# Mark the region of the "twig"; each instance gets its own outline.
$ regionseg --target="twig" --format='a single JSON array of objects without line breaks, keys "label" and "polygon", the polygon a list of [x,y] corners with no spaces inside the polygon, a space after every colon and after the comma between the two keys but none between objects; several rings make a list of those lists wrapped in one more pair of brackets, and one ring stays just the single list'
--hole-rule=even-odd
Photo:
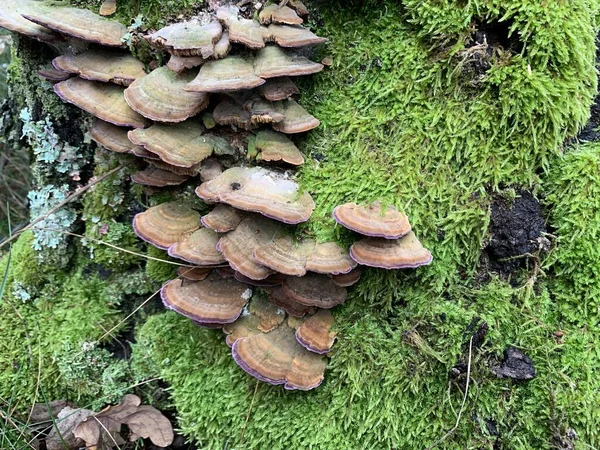
[{"label": "twig", "polygon": [[254,391],[249,409],[242,429],[241,436],[241,443],[245,442],[244,441],[245,433],[247,426],[252,411],[253,405],[257,392],[259,384],[259,383],[258,379],[256,382]]},{"label": "twig", "polygon": [[469,354],[467,370],[467,377],[464,396],[454,427],[450,430],[436,442],[427,448],[427,450],[431,450],[435,448],[453,434],[458,428],[468,395],[469,389],[471,368],[472,354],[472,349],[473,335],[469,342]]},{"label": "twig", "polygon": [[28,225],[0,243],[0,249],[9,243],[13,241],[24,232],[32,228],[36,224],[44,220],[64,206],[94,186],[110,176],[126,167],[129,164],[124,164],[106,173],[100,177],[90,182],[85,186],[75,190],[75,192],[62,201],[57,205],[41,216],[32,221]]}]

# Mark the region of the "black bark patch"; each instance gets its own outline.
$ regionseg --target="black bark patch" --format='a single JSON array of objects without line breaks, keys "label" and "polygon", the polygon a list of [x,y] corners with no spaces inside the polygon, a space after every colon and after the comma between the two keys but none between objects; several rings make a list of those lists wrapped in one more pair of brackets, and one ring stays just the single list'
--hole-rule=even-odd
[{"label": "black bark patch", "polygon": [[514,347],[508,347],[504,352],[504,359],[500,365],[493,366],[491,369],[492,373],[499,378],[510,378],[516,380],[532,380],[536,375],[535,369],[532,360],[520,350]]},{"label": "black bark patch", "polygon": [[482,256],[484,265],[491,271],[505,275],[527,266],[528,256],[538,251],[540,245],[538,239],[546,231],[546,227],[540,203],[532,194],[526,191],[520,191],[513,203],[499,196],[495,197],[492,204],[491,219],[489,231],[490,235],[490,240]]}]

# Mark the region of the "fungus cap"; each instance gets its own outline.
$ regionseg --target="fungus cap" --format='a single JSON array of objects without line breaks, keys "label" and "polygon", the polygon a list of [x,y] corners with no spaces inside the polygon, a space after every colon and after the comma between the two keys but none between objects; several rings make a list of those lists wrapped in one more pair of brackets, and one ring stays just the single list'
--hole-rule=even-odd
[{"label": "fungus cap", "polygon": [[347,273],[336,274],[334,275],[330,275],[330,277],[335,284],[339,286],[346,287],[351,286],[355,284],[360,280],[361,272],[360,268],[358,267]]},{"label": "fungus cap", "polygon": [[297,76],[313,74],[322,71],[324,67],[322,64],[313,62],[303,56],[296,54],[287,52],[277,46],[270,45],[259,51],[254,61],[255,72],[257,76],[265,79],[270,78],[289,76]]},{"label": "fungus cap", "polygon": [[217,204],[211,212],[201,218],[202,224],[206,227],[211,229],[218,233],[224,233],[234,231],[246,214],[245,213],[226,204]]},{"label": "fungus cap", "polygon": [[148,162],[153,161],[160,161],[160,160],[159,156],[149,151],[143,147],[141,146],[136,146],[132,144],[132,148],[130,149],[130,153],[138,157],[143,159]]},{"label": "fungus cap", "polygon": [[281,285],[285,281],[285,276],[277,273],[273,273],[265,278],[261,280],[254,280],[245,276],[239,272],[235,271],[234,278],[241,282],[254,286],[261,287],[266,289]]},{"label": "fungus cap", "polygon": [[215,202],[223,202],[242,210],[257,212],[266,216],[285,223],[294,224],[307,221],[315,207],[312,197],[306,192],[299,194],[299,187],[297,183],[284,175],[259,167],[234,167],[225,171],[218,177],[202,184],[196,189],[196,194],[204,200]]},{"label": "fungus cap", "polygon": [[109,150],[119,153],[129,153],[135,145],[128,139],[127,135],[128,131],[125,129],[99,119],[95,119],[90,131],[91,138],[99,145]]},{"label": "fungus cap", "polygon": [[257,379],[275,385],[283,384],[286,390],[308,390],[318,387],[323,380],[327,362],[323,357],[308,351],[298,343],[295,337],[294,330],[284,323],[270,332],[255,334],[248,337],[243,337],[235,341],[232,347],[232,354],[235,361],[242,369]]},{"label": "fungus cap", "polygon": [[236,229],[226,234],[220,239],[217,247],[221,252],[232,268],[247,277],[254,280],[260,280],[264,279],[274,271],[260,264],[254,256],[254,251],[258,248],[265,245],[273,239],[278,228],[278,223],[258,215],[247,215],[239,224]]},{"label": "fungus cap", "polygon": [[309,306],[299,303],[286,294],[281,286],[274,286],[269,293],[269,297],[272,302],[283,309],[291,316],[300,318],[308,314],[312,314],[316,312],[316,308],[312,306]]},{"label": "fungus cap", "polygon": [[93,81],[112,82],[119,85],[128,86],[137,79],[145,76],[144,64],[129,53],[111,50],[97,49],[93,49],[77,55],[65,55],[56,57],[52,62],[53,66],[58,70],[65,72],[77,74],[82,78]]},{"label": "fungus cap", "polygon": [[171,125],[161,124],[155,124],[148,128],[133,130],[128,134],[129,138],[134,144],[143,146],[151,152],[156,154],[165,162],[172,165],[182,167],[193,167],[211,155],[216,146],[230,146],[224,138],[210,135],[203,135],[204,128],[198,120],[189,119],[183,122]]},{"label": "fungus cap", "polygon": [[242,56],[229,56],[223,59],[207,62],[201,67],[200,71],[195,79],[185,86],[185,91],[202,92],[215,92],[236,91],[244,89],[252,89],[265,83],[265,80],[255,75],[252,63],[247,61]]},{"label": "fungus cap", "polygon": [[155,46],[166,49],[169,53],[179,56],[202,56],[202,58],[207,59],[214,55],[214,45],[219,41],[223,30],[221,25],[218,21],[214,21],[207,24],[203,24],[197,20],[175,23],[159,30],[147,36],[146,39]]},{"label": "fungus cap", "polygon": [[104,0],[100,8],[99,13],[102,16],[110,16],[116,13],[117,7],[116,0]]},{"label": "fungus cap", "polygon": [[172,55],[167,63],[167,67],[176,73],[180,73],[186,70],[201,66],[206,61],[200,56],[194,56],[186,57],[182,56]]},{"label": "fungus cap", "polygon": [[300,94],[299,90],[293,81],[288,77],[281,77],[279,78],[271,78],[266,81],[266,83],[258,87],[258,92],[268,100],[273,101],[281,101],[287,99],[293,95]]},{"label": "fungus cap", "polygon": [[305,16],[309,14],[309,12],[307,8],[301,0],[289,0],[288,3],[300,16]]},{"label": "fungus cap", "polygon": [[256,134],[255,146],[260,152],[260,159],[266,161],[281,161],[296,166],[304,164],[304,157],[298,148],[284,134],[270,130],[262,130]]},{"label": "fungus cap", "polygon": [[320,125],[320,121],[309,113],[300,105],[292,99],[290,99],[277,103],[278,110],[286,117],[280,122],[273,124],[273,128],[278,131],[288,134],[294,134],[308,131],[317,127]]},{"label": "fungus cap", "polygon": [[227,334],[226,343],[231,347],[236,340],[244,337],[248,337],[254,334],[270,332],[277,327],[282,324],[286,317],[285,312],[265,298],[261,296],[254,296],[247,307],[247,314],[244,314],[234,322],[223,327],[223,331]]},{"label": "fungus cap", "polygon": [[267,28],[263,26],[257,21],[238,17],[239,9],[235,7],[230,7],[224,6],[217,9],[217,18],[228,27],[229,41],[242,44],[251,49],[262,49],[265,45],[265,40],[269,39],[269,34]]},{"label": "fungus cap", "polygon": [[425,249],[412,231],[406,235],[398,239],[389,239],[369,237],[354,243],[350,249],[350,254],[353,259],[360,264],[372,267],[388,269],[416,268],[423,265],[427,265],[431,263],[433,259],[432,255],[429,250]]},{"label": "fungus cap", "polygon": [[74,105],[105,121],[118,126],[138,128],[141,128],[147,125],[146,119],[131,108],[126,102],[123,93],[123,88],[117,85],[85,80],[75,77],[54,85],[54,91],[61,99]]},{"label": "fungus cap", "polygon": [[42,69],[37,72],[43,78],[53,83],[64,81],[70,78],[72,74],[58,70],[54,68],[50,68],[46,69]]},{"label": "fungus cap", "polygon": [[30,11],[26,11],[23,15],[28,20],[61,33],[86,41],[95,43],[106,46],[117,47],[124,47],[122,40],[127,32],[127,28],[119,22],[107,19],[88,10],[65,6],[49,6],[39,3],[40,4]]},{"label": "fungus cap", "polygon": [[333,314],[328,310],[320,309],[317,313],[305,320],[297,329],[295,335],[299,343],[308,350],[320,354],[325,354],[329,352],[334,344],[336,333],[331,330],[334,322]]},{"label": "fungus cap", "polygon": [[411,226],[407,217],[392,206],[388,206],[384,213],[384,211],[380,202],[375,202],[367,206],[350,203],[337,206],[333,212],[333,216],[336,222],[348,229],[367,236],[378,237],[389,239],[397,239],[405,235],[411,231]]},{"label": "fungus cap", "polygon": [[161,297],[165,306],[201,324],[224,324],[233,322],[239,317],[244,307],[252,295],[252,289],[247,286],[232,279],[225,279],[212,272],[205,280],[194,282],[184,281],[177,279],[165,283],[161,290]]},{"label": "fungus cap", "polygon": [[265,245],[254,249],[254,256],[257,261],[263,265],[275,271],[286,275],[295,276],[302,276],[306,274],[306,264],[309,257],[314,251],[316,244],[314,241],[308,240],[302,242],[296,243],[292,237],[293,236],[285,235],[272,240]]},{"label": "fungus cap", "polygon": [[212,272],[213,268],[200,267],[188,266],[180,266],[177,270],[178,276],[184,279],[191,281],[201,281],[207,278],[208,275]]},{"label": "fungus cap", "polygon": [[331,242],[325,243],[318,243],[313,252],[308,259],[306,265],[306,270],[318,273],[327,274],[341,274],[348,273],[357,266],[356,262],[352,260],[348,252],[336,243]]},{"label": "fungus cap", "polygon": [[303,19],[298,15],[296,11],[288,6],[281,6],[274,3],[273,4],[263,7],[259,14],[259,21],[263,24],[278,23],[292,25],[298,25],[303,23]]},{"label": "fungus cap", "polygon": [[208,106],[209,98],[207,94],[203,93],[185,91],[183,87],[195,78],[195,71],[188,71],[177,74],[164,65],[156,69],[149,74],[133,82],[125,91],[125,99],[132,108],[143,116],[158,122],[168,122],[172,123],[181,122],[197,114]]},{"label": "fungus cap", "polygon": [[313,45],[320,44],[328,40],[316,35],[306,28],[298,25],[290,25],[270,24],[268,30],[270,40],[282,47],[300,47],[308,45]]},{"label": "fungus cap", "polygon": [[154,159],[145,159],[148,163],[158,168],[172,172],[181,175],[185,175],[191,177],[197,176],[200,171],[200,164],[195,165],[190,167],[181,167],[172,165],[167,163],[157,157]]},{"label": "fungus cap", "polygon": [[143,240],[161,249],[167,249],[171,246],[200,228],[201,224],[200,219],[200,214],[184,204],[177,202],[168,202],[150,208],[144,212],[138,214],[134,217],[133,226],[135,233]]},{"label": "fungus cap", "polygon": [[3,0],[0,3],[0,27],[4,28],[12,32],[27,36],[34,39],[44,42],[52,42],[60,39],[60,36],[55,33],[49,28],[39,25],[23,17],[23,14],[27,14],[34,11],[39,2],[32,0]]},{"label": "fungus cap", "polygon": [[251,120],[251,114],[242,108],[242,106],[230,98],[226,98],[219,103],[214,109],[213,114],[214,121],[218,124],[223,126],[232,125],[247,130],[253,129],[253,124]]},{"label": "fungus cap", "polygon": [[261,97],[257,94],[255,94],[244,103],[243,108],[250,112],[250,119],[253,124],[274,123],[278,123],[284,120],[285,116],[276,108],[275,104]]},{"label": "fungus cap", "polygon": [[178,258],[195,265],[200,266],[212,266],[227,263],[222,254],[217,249],[217,244],[220,238],[219,234],[208,228],[200,228],[168,248],[168,254],[173,257]]},{"label": "fungus cap", "polygon": [[135,173],[131,176],[132,181],[140,185],[156,187],[177,186],[188,180],[188,176],[176,174],[172,172],[161,169],[151,166],[150,166],[143,170]]},{"label": "fungus cap", "polygon": [[345,288],[336,285],[329,277],[325,275],[308,272],[304,277],[288,277],[282,285],[283,292],[292,299],[301,304],[320,308],[329,309],[340,304],[344,303],[347,297],[347,292]]}]

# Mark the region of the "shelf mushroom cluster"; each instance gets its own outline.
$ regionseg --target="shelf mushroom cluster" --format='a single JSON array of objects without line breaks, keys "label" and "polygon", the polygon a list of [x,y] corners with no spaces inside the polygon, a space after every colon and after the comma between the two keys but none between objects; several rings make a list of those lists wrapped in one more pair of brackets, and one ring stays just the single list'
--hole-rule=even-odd
[{"label": "shelf mushroom cluster", "polygon": [[270,384],[283,384],[286,389],[312,390],[323,381],[329,352],[335,339],[331,309],[347,300],[347,288],[360,281],[360,265],[390,268],[414,267],[431,262],[431,255],[413,235],[408,220],[391,207],[384,213],[379,206],[342,205],[334,212],[337,222],[368,237],[354,244],[349,252],[333,242],[294,239],[292,226],[308,221],[316,205],[310,194],[301,191],[289,169],[304,163],[303,155],[287,135],[315,129],[320,122],[294,100],[300,92],[290,77],[315,74],[324,68],[297,52],[297,48],[325,41],[301,25],[308,11],[299,0],[266,5],[259,11],[257,19],[244,18],[237,7],[221,7],[206,18],[172,24],[145,37],[151,45],[170,54],[169,63],[146,74],[145,66],[122,48],[126,27],[88,11],[64,6],[49,6],[33,0],[5,0],[0,7],[0,26],[50,44],[68,37],[94,44],[81,53],[60,55],[53,60],[53,67],[42,74],[54,83],[54,91],[64,100],[96,116],[90,131],[93,141],[112,152],[136,155],[147,167],[132,176],[132,181],[155,188],[180,185],[194,177],[201,178],[195,194],[214,209],[203,216],[183,201],[166,202],[150,208],[134,217],[133,227],[139,238],[185,262],[178,270],[179,277],[164,284],[160,292],[164,305],[205,327],[223,329],[235,363],[251,375]]}]

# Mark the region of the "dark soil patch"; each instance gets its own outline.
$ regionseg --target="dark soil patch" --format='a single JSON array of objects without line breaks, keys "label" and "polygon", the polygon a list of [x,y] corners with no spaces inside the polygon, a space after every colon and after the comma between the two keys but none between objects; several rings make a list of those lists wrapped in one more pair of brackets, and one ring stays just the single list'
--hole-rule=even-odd
[{"label": "dark soil patch", "polygon": [[[592,142],[600,140],[600,134],[599,130],[600,126],[600,95],[597,95],[591,108],[589,121],[583,129],[578,135],[575,140],[577,141]],[[600,63],[600,34],[596,39],[596,64]]]},{"label": "dark soil patch", "polygon": [[514,380],[528,380],[533,379],[536,375],[535,369],[532,360],[520,350],[514,347],[508,347],[504,352],[504,360],[498,365],[492,366],[491,370],[493,374],[500,378],[510,378]]},{"label": "dark soil patch", "polygon": [[531,256],[539,251],[541,234],[547,231],[540,203],[530,192],[520,191],[513,202],[497,195],[492,202],[491,220],[489,229],[490,237],[489,242],[482,254],[481,266],[483,270],[479,271],[484,274],[490,271],[506,276],[517,270],[527,267]]}]

